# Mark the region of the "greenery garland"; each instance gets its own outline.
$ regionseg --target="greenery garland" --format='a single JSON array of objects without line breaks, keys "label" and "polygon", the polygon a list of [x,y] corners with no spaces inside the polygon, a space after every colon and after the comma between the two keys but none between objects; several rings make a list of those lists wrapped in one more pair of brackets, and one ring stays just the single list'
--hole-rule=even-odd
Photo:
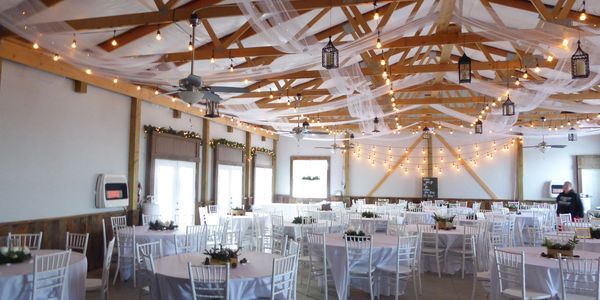
[{"label": "greenery garland", "polygon": [[254,158],[255,157],[257,152],[265,153],[266,154],[271,157],[275,157],[275,153],[273,150],[262,147],[252,147],[251,150],[251,154]]},{"label": "greenery garland", "polygon": [[186,138],[197,139],[198,141],[199,139],[202,144],[202,141],[201,134],[196,132],[183,130],[176,130],[170,127],[166,128],[167,127],[158,127],[150,125],[144,125],[144,133],[148,134],[148,133],[152,132],[168,134],[180,136]]},{"label": "greenery garland", "polygon": [[245,150],[245,146],[244,144],[229,140],[221,138],[219,139],[214,139],[210,141],[210,145],[211,147],[215,147],[218,145],[222,145],[233,148]]}]

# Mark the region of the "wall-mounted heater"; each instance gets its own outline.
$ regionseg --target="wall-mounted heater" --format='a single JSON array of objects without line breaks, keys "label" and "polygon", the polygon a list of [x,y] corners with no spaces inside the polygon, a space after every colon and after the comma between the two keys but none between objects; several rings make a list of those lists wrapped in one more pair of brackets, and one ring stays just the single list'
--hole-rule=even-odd
[{"label": "wall-mounted heater", "polygon": [[128,189],[126,176],[120,175],[116,175],[100,174],[98,177],[96,187],[96,208],[117,207],[122,207],[127,206],[129,201],[128,196]]}]

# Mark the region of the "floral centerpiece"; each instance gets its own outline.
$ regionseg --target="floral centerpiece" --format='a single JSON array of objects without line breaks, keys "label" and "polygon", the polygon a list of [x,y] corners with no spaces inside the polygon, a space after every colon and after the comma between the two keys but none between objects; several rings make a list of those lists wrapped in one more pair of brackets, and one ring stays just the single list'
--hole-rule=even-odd
[{"label": "floral centerpiece", "polygon": [[445,216],[437,215],[435,212],[432,216],[436,224],[435,224],[438,229],[446,230],[453,229],[453,225],[452,224],[455,217],[454,215],[452,216]]},{"label": "floral centerpiece", "polygon": [[331,203],[326,203],[321,205],[321,209],[319,210],[324,211],[330,211],[332,210],[331,205]]},{"label": "floral centerpiece", "polygon": [[469,213],[466,217],[467,220],[477,220],[477,215],[474,213]]},{"label": "floral centerpiece", "polygon": [[294,218],[292,222],[294,224],[309,224],[316,223],[316,221],[313,217],[307,216],[298,216]]},{"label": "floral centerpiece", "polygon": [[303,175],[302,180],[306,180],[311,181],[320,180],[320,177],[318,176],[304,176]]},{"label": "floral centerpiece", "polygon": [[27,247],[0,247],[0,265],[11,263],[19,263],[31,258],[31,250]]},{"label": "floral centerpiece", "polygon": [[245,216],[245,212],[246,213],[244,209],[239,207],[235,207],[230,210],[230,215],[233,216]]},{"label": "floral centerpiece", "polygon": [[365,211],[367,212],[362,212],[362,217],[365,218],[377,218],[378,216],[378,215],[372,212]]},{"label": "floral centerpiece", "polygon": [[555,242],[549,239],[545,238],[542,246],[546,247],[547,251],[546,256],[550,258],[557,258],[559,253],[563,256],[567,256],[572,257],[573,255],[573,251],[579,241],[575,235],[572,239],[570,239],[565,243]]},{"label": "floral centerpiece", "polygon": [[167,221],[163,222],[159,220],[155,220],[148,223],[149,226],[149,230],[159,231],[170,230],[175,230],[179,227],[172,221]]},{"label": "floral centerpiece", "polygon": [[507,209],[508,208],[510,212],[517,212],[518,210],[518,206],[513,204],[509,204],[511,205],[507,205]]},{"label": "floral centerpiece", "polygon": [[225,248],[221,245],[219,245],[219,248],[215,247],[211,249],[205,249],[204,254],[208,256],[207,260],[210,265],[222,265],[230,263],[231,268],[237,268],[238,257],[240,253],[241,248],[236,249],[238,250],[233,250],[229,248]]},{"label": "floral centerpiece", "polygon": [[350,241],[352,241],[359,240],[355,237],[364,237],[367,235],[361,230],[356,231],[352,229],[349,229],[345,231],[345,238]]}]

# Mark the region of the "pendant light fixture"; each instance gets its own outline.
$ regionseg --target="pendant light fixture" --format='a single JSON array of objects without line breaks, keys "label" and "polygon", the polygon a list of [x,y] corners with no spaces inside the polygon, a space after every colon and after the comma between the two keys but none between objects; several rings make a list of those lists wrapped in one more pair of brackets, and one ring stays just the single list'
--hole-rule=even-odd
[{"label": "pendant light fixture", "polygon": [[481,120],[479,118],[475,123],[475,134],[483,134],[483,124]]},{"label": "pendant light fixture", "polygon": [[157,25],[157,30],[156,34],[155,39],[158,41],[162,40],[162,38],[160,30],[160,25]]},{"label": "pendant light fixture", "polygon": [[467,53],[463,53],[463,54],[459,59],[458,67],[458,71],[459,83],[470,83],[471,81],[471,59],[465,54]]},{"label": "pendant light fixture", "polygon": [[324,48],[322,48],[322,67],[326,69],[337,69],[339,66],[339,51],[334,45],[331,38],[331,16],[332,4],[330,1],[330,12],[329,10],[330,25],[329,27],[330,33],[328,42]]},{"label": "pendant light fixture", "polygon": [[575,128],[571,127],[569,130],[568,135],[568,141],[572,142],[577,141],[577,133]]},{"label": "pendant light fixture", "polygon": [[116,30],[114,30],[113,35],[113,40],[112,38],[111,44],[114,48],[115,47],[119,44],[118,43],[116,39]]},{"label": "pendant light fixture", "polygon": [[[509,85],[509,80],[508,75],[507,76],[507,97],[505,101],[503,102],[502,107],[502,112],[503,116],[511,116],[515,115],[515,106],[514,102],[512,102],[510,98]],[[507,74],[508,74],[508,62],[507,64]],[[517,78],[517,83],[518,81],[518,76],[516,76]],[[516,83],[515,81],[515,85],[519,85]]]},{"label": "pendant light fixture", "polygon": [[379,127],[379,121],[378,117],[375,117],[373,122],[374,124],[374,128],[372,132],[374,133],[378,133],[380,132]]},{"label": "pendant light fixture", "polygon": [[582,6],[582,10],[579,16],[579,20],[581,21],[585,21],[587,18],[585,6],[586,5],[585,0],[584,0]]},{"label": "pendant light fixture", "polygon": [[590,74],[589,61],[589,55],[581,49],[580,44],[580,40],[577,41],[577,48],[575,52],[571,57],[572,79],[584,78],[588,78]]},{"label": "pendant light fixture", "polygon": [[209,118],[218,118],[219,116],[219,114],[218,103],[217,103],[213,101],[207,101],[206,106],[206,113],[204,116],[204,117]]}]

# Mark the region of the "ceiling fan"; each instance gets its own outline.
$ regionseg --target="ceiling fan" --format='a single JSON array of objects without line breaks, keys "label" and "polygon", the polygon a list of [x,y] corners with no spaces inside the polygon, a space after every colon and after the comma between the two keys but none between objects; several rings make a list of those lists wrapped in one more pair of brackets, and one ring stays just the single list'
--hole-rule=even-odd
[{"label": "ceiling fan", "polygon": [[354,134],[352,133],[350,133],[349,139],[350,137],[350,142],[347,147],[342,143],[343,144],[338,144],[336,140],[336,136],[334,133],[334,140],[333,144],[327,147],[314,147],[317,149],[328,149],[333,153],[335,153],[337,149],[338,150],[349,150],[354,148],[354,144],[352,142],[354,139]]},{"label": "ceiling fan", "polygon": [[[210,86],[204,85],[201,77],[194,74],[195,51],[191,51],[192,57],[190,75],[179,80],[179,84],[176,90],[165,93],[162,95],[177,94],[185,103],[194,104],[200,102],[207,105],[207,117],[218,117],[219,115],[217,111],[218,105],[223,100],[217,93],[245,93],[249,92],[248,89],[244,88],[220,86]],[[195,13],[191,15],[189,20],[192,27],[192,42],[194,43],[193,47],[195,50],[195,37],[196,27],[199,23],[199,16]]]},{"label": "ceiling fan", "polygon": [[[301,117],[299,114],[297,117],[297,126],[291,129],[291,131],[279,131],[279,133],[292,134],[299,142],[305,135],[318,134],[323,134],[325,135],[329,133],[316,131],[311,131],[309,122],[306,120],[303,121],[301,125],[300,121]],[[294,98],[295,106],[296,110],[298,109],[302,96],[299,92]]]},{"label": "ceiling fan", "polygon": [[[565,145],[552,145],[545,142],[545,139],[543,134],[542,137],[542,142],[536,145],[530,146],[525,146],[522,148],[536,148],[542,152],[543,153],[545,153],[547,149],[556,148],[564,148],[567,146]],[[545,123],[546,119],[545,117],[541,117],[542,125],[542,130],[546,129],[545,128]]]}]

